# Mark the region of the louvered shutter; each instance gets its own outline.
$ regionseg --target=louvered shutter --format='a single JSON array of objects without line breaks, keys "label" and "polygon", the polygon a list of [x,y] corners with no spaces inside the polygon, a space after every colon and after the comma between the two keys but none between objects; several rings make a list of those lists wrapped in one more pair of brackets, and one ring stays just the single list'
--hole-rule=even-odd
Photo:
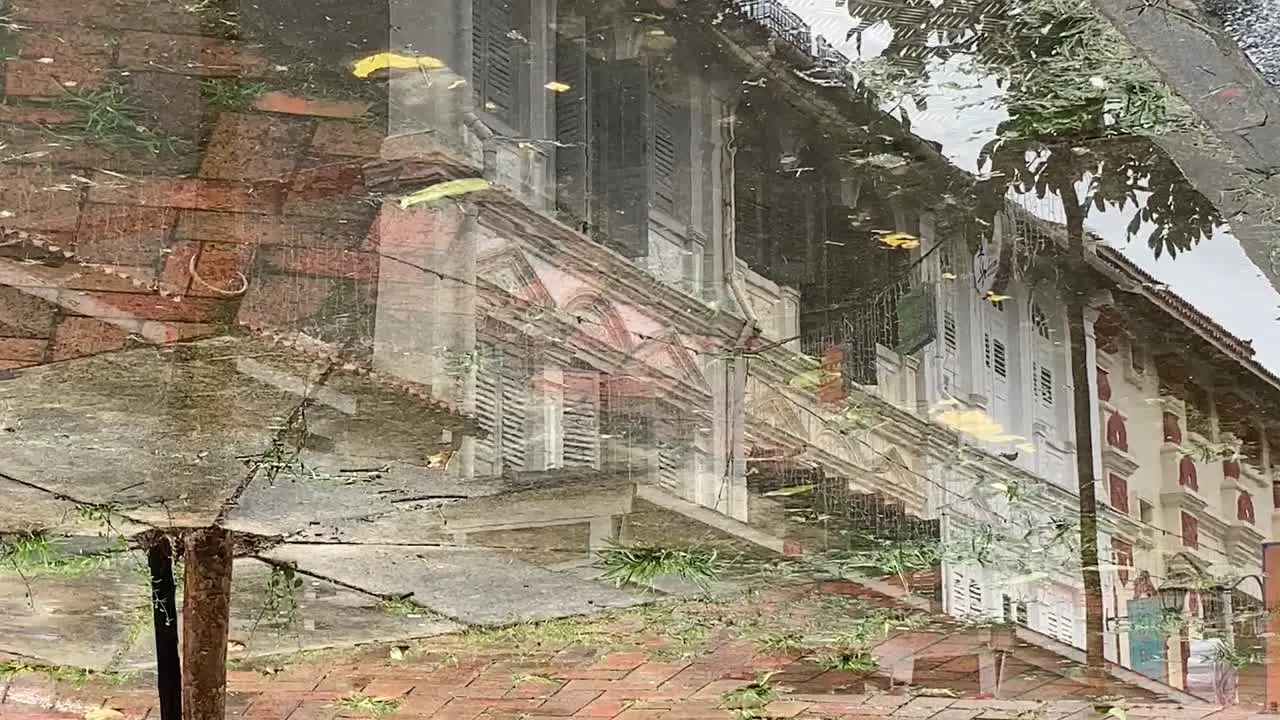
[{"label": "louvered shutter", "polygon": [[686,468],[685,463],[675,450],[666,448],[660,448],[658,453],[659,475],[659,482],[662,487],[674,492],[678,492],[681,486],[681,476]]},{"label": "louvered shutter", "polygon": [[979,573],[970,568],[953,570],[950,574],[950,613],[955,616],[981,615],[986,613],[985,588]]},{"label": "louvered shutter", "polygon": [[588,63],[594,62],[586,52],[584,39],[561,39],[556,46],[556,80],[569,88],[555,95],[555,121],[557,146],[555,150],[557,193],[557,208],[569,223],[575,227],[587,221],[591,190],[588,175],[588,148],[590,120]]},{"label": "louvered shutter", "polygon": [[984,359],[990,404],[989,413],[1003,428],[1008,429],[1011,425],[1011,418],[1009,398],[1009,386],[1010,360],[1007,341],[1008,335],[1004,312],[995,304],[991,304],[984,309],[983,315],[986,325],[984,336]]},{"label": "louvered shutter", "polygon": [[472,87],[476,106],[516,129],[524,130],[524,80],[527,68],[524,61],[528,45],[528,3],[517,0],[472,0],[472,64],[473,70]]},{"label": "louvered shutter", "polygon": [[651,126],[652,130],[651,158],[652,168],[651,201],[654,207],[682,222],[688,222],[688,207],[689,195],[688,178],[690,126],[688,108],[654,94],[652,98]]},{"label": "louvered shutter", "polygon": [[499,404],[498,389],[500,369],[493,363],[485,363],[477,370],[476,407],[477,422],[480,428],[486,432],[486,436],[476,444],[481,459],[490,463],[495,463],[499,459],[498,447],[500,433],[499,422]]},{"label": "louvered shutter", "polygon": [[637,60],[616,60],[591,66],[589,76],[591,93],[589,114],[592,143],[590,186],[593,201],[592,226],[598,241],[631,258],[648,257],[649,191],[649,87],[647,67]]},{"label": "louvered shutter", "polygon": [[566,373],[566,392],[563,409],[563,462],[566,467],[598,467],[600,443],[599,416],[599,395],[596,375],[587,373]]},{"label": "louvered shutter", "polygon": [[503,470],[521,470],[525,468],[525,462],[527,445],[528,403],[528,379],[515,368],[504,368],[501,389],[501,451]]}]

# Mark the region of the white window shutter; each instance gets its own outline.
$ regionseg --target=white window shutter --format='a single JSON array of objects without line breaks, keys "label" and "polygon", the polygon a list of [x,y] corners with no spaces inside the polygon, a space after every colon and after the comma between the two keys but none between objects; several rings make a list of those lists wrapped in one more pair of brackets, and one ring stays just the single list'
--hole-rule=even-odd
[{"label": "white window shutter", "polygon": [[564,402],[563,415],[563,458],[565,467],[598,467],[600,447],[599,424],[599,398],[598,387],[593,384],[599,377],[593,373],[576,373],[567,371],[565,375],[567,391]]}]

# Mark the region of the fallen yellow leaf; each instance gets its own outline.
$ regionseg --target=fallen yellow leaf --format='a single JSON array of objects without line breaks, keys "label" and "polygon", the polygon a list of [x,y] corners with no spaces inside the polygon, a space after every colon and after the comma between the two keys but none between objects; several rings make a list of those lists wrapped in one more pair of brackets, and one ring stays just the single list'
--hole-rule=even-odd
[{"label": "fallen yellow leaf", "polygon": [[88,711],[83,716],[84,720],[120,720],[126,716],[123,713],[115,709],[103,707]]},{"label": "fallen yellow leaf", "polygon": [[439,183],[413,193],[400,199],[399,203],[402,209],[418,204],[430,202],[441,199],[485,190],[490,187],[489,182],[481,178],[468,178]]},{"label": "fallen yellow leaf", "polygon": [[418,69],[437,70],[446,67],[445,63],[436,58],[428,56],[410,56],[391,53],[379,53],[354,62],[353,73],[356,77],[365,78],[377,71],[387,69]]},{"label": "fallen yellow leaf", "polygon": [[878,239],[880,243],[886,247],[894,249],[913,249],[919,246],[919,240],[910,234],[898,232],[891,232],[889,233],[881,234]]},{"label": "fallen yellow leaf", "polygon": [[956,274],[949,272],[944,272],[941,277],[946,280],[953,280],[957,278]]},{"label": "fallen yellow leaf", "polygon": [[993,303],[999,303],[1011,299],[1012,296],[1003,295],[992,292],[987,292],[983,297],[987,300]]},{"label": "fallen yellow leaf", "polygon": [[565,83],[557,81],[551,81],[544,86],[546,89],[561,93],[566,92],[571,89],[571,86]]},{"label": "fallen yellow leaf", "polygon": [[446,88],[450,90],[456,89],[465,85],[467,80],[460,78],[450,83]]}]

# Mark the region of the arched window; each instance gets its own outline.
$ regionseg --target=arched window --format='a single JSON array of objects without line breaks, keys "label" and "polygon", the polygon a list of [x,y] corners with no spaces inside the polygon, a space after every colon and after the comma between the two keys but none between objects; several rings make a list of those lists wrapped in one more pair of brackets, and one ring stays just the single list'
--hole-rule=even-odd
[{"label": "arched window", "polygon": [[1237,518],[1251,524],[1255,523],[1255,510],[1251,494],[1246,491],[1240,491],[1237,501]]},{"label": "arched window", "polygon": [[1194,491],[1198,491],[1198,484],[1197,467],[1192,457],[1188,456],[1184,456],[1179,462],[1178,479],[1179,485]]},{"label": "arched window", "polygon": [[1112,413],[1109,418],[1106,424],[1106,440],[1109,445],[1119,450],[1127,452],[1127,431],[1124,420],[1118,413]]},{"label": "arched window", "polygon": [[1163,433],[1163,441],[1180,445],[1182,441],[1182,435],[1177,415],[1171,412],[1164,412],[1162,417]]},{"label": "arched window", "polygon": [[1109,375],[1106,370],[1100,368],[1096,369],[1097,374],[1098,398],[1102,401],[1106,402],[1110,400],[1112,395],[1112,389],[1109,382]]},{"label": "arched window", "polygon": [[1029,306],[1029,314],[1032,327],[1032,360],[1030,381],[1035,402],[1037,419],[1050,425],[1055,425],[1055,405],[1058,393],[1056,384],[1057,378],[1056,348],[1053,341],[1052,320],[1040,304],[1033,300]]},{"label": "arched window", "polygon": [[1051,330],[1049,320],[1038,303],[1033,301],[1031,304],[1030,314],[1033,327],[1037,335],[1042,338],[1047,340],[1051,339]]}]

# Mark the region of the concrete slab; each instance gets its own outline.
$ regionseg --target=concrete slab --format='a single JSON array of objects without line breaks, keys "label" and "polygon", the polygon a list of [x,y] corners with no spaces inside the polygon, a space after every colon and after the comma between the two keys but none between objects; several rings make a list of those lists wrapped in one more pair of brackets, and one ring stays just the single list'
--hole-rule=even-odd
[{"label": "concrete slab", "polygon": [[[284,434],[288,448],[308,448],[310,465],[325,474],[353,468],[396,467],[403,486],[421,485],[432,472],[425,469],[429,459],[443,448],[456,447],[474,424],[382,382],[344,371],[330,373],[321,388],[314,387],[329,364],[292,348],[245,336],[227,336],[166,348],[146,347],[28,369],[0,385],[0,404],[21,421],[18,431],[0,436],[0,473],[84,502],[119,504],[135,520],[159,526],[195,526],[211,524],[248,475],[249,467],[267,451],[293,411],[310,392],[308,410]],[[39,526],[55,527],[62,513],[45,502],[28,514]],[[270,518],[260,505],[245,522],[260,527]],[[271,527],[292,527],[297,513],[284,512]]]},{"label": "concrete slab", "polygon": [[[73,575],[29,575],[26,582],[10,569],[0,570],[0,651],[38,659],[47,664],[96,670],[154,668],[152,613],[145,569],[145,556],[127,552],[91,571]],[[376,642],[390,642],[435,636],[462,630],[463,626],[432,613],[403,614],[386,607],[375,597],[319,579],[303,578],[302,588],[282,595],[282,583],[272,583],[272,566],[255,559],[244,558],[234,561],[231,639],[246,646],[232,653],[235,659]]]},{"label": "concrete slab", "polygon": [[0,505],[0,534],[47,532],[70,535],[109,537],[119,536],[130,537],[146,528],[119,517],[112,517],[109,525],[79,512],[75,504],[34,488],[0,477],[0,497],[5,499]]},{"label": "concrete slab", "polygon": [[0,650],[38,659],[45,663],[103,670],[115,665],[131,666],[145,659],[150,646],[143,642],[131,643],[151,633],[149,593],[145,574],[145,557],[129,552],[94,570],[70,575],[30,574],[24,579],[11,567],[0,568]]},{"label": "concrete slab", "polygon": [[519,529],[598,522],[631,513],[636,492],[634,482],[608,476],[588,476],[577,473],[539,473],[543,486],[530,487],[526,479],[466,483],[442,480],[425,484],[417,500],[411,501],[402,496],[392,499],[397,511],[365,522],[312,526],[297,534],[295,539],[367,544],[480,544],[467,539],[480,534]]},{"label": "concrete slab", "polygon": [[267,552],[268,559],[296,563],[301,570],[380,594],[412,593],[414,600],[436,612],[471,625],[496,625],[553,619],[643,603],[643,596],[524,563],[492,550],[480,548],[411,548],[391,546],[298,545],[286,544]]},{"label": "concrete slab", "polygon": [[280,582],[272,583],[272,566],[254,558],[241,558],[234,563],[231,639],[245,644],[245,649],[230,653],[232,658],[285,654],[298,651],[350,646],[361,643],[388,642],[429,637],[461,631],[464,626],[427,611],[408,616],[384,607],[378,598],[322,580],[303,577],[303,587],[292,596],[297,605],[295,612],[273,612],[270,600],[278,596]]}]

